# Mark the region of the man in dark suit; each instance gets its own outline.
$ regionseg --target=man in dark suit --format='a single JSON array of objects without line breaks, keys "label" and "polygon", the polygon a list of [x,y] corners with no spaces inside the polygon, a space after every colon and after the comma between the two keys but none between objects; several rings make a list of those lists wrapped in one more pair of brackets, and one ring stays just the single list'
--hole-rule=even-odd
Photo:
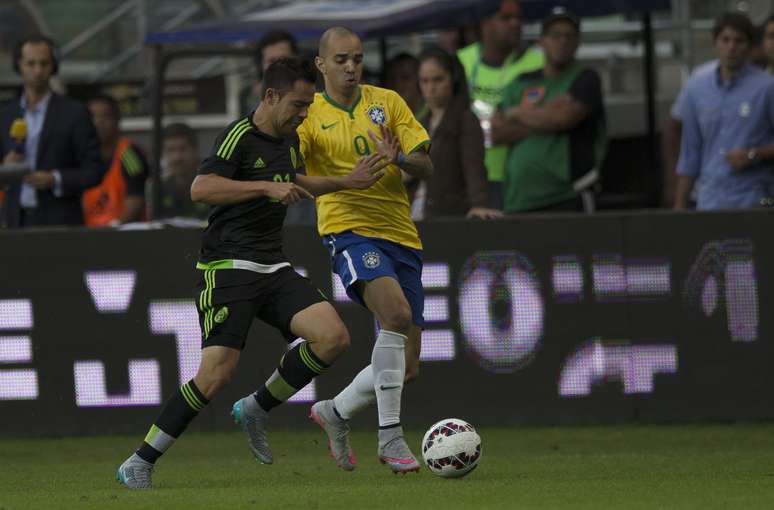
[{"label": "man in dark suit", "polygon": [[23,80],[23,92],[19,101],[13,101],[0,112],[0,152],[3,164],[25,163],[33,170],[22,181],[9,186],[3,205],[2,221],[8,228],[59,225],[84,225],[81,200],[82,191],[99,184],[105,172],[100,160],[99,140],[86,106],[51,91],[49,81],[58,68],[53,41],[43,36],[31,36],[21,41],[14,51],[13,67]]}]

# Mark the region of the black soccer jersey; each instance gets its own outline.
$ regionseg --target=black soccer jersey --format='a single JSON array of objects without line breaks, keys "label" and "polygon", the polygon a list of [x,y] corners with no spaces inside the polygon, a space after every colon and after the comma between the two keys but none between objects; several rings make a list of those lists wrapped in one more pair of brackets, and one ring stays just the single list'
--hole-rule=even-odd
[{"label": "black soccer jersey", "polygon": [[[281,232],[287,207],[279,201],[265,197],[246,202],[213,206],[211,210],[203,237],[199,262],[207,263],[223,260],[240,260],[269,265],[286,261],[282,248]],[[203,161],[198,174],[216,174],[226,178],[242,181],[294,182],[297,174],[303,166],[297,138],[290,139],[276,138],[258,130],[250,115],[230,124],[217,138],[212,153]]]}]

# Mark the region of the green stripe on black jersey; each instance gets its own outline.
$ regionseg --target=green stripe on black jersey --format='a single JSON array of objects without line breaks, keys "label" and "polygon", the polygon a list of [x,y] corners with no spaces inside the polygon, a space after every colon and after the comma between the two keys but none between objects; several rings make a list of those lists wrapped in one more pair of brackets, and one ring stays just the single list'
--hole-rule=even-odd
[{"label": "green stripe on black jersey", "polygon": [[217,156],[228,160],[233,154],[239,140],[251,127],[248,119],[246,117],[234,125],[228,133],[219,147],[217,152]]}]

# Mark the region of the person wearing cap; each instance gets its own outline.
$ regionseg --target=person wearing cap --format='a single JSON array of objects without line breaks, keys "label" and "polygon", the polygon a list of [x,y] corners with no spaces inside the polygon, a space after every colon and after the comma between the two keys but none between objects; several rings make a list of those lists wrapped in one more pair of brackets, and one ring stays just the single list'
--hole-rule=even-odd
[{"label": "person wearing cap", "polygon": [[700,210],[747,208],[770,204],[774,195],[774,78],[766,72],[750,63],[750,52],[755,36],[755,29],[749,18],[740,12],[725,13],[716,20],[713,30],[714,46],[719,59],[712,69],[691,79],[686,86],[682,115],[682,136],[677,171],[678,176],[675,203],[675,209],[686,209],[691,189],[696,186],[696,208]]},{"label": "person wearing cap", "polygon": [[484,133],[485,151],[485,163],[489,185],[490,208],[502,209],[502,184],[508,148],[504,145],[493,143],[491,136],[491,118],[502,99],[506,86],[522,73],[539,69],[544,65],[543,55],[539,48],[525,45],[522,39],[522,13],[520,1],[515,0],[503,0],[498,11],[481,22],[481,42],[470,45],[458,51],[458,57],[464,68],[470,91],[472,108],[479,120]]},{"label": "person wearing cap", "polygon": [[506,164],[504,191],[505,213],[551,210],[593,211],[593,195],[587,189],[598,177],[598,172],[606,147],[606,125],[600,77],[594,70],[582,67],[575,59],[580,37],[580,20],[565,9],[556,7],[543,22],[540,41],[545,57],[545,67],[536,71],[523,74],[506,89],[503,101],[492,125],[494,142],[511,144]]}]

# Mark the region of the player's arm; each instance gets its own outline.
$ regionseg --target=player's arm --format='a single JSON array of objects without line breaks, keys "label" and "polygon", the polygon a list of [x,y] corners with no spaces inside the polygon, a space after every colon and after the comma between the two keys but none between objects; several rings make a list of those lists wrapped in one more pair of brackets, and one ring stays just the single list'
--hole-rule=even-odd
[{"label": "player's arm", "polygon": [[422,179],[428,179],[432,175],[434,168],[429,154],[422,148],[408,155],[403,156],[402,162],[399,157],[397,164],[399,168],[411,176]]},{"label": "player's arm", "polygon": [[377,137],[375,133],[369,129],[368,132],[369,136],[375,145],[378,153],[390,164],[395,165],[408,174],[414,177],[422,179],[427,179],[433,174],[433,165],[429,155],[424,149],[416,150],[410,154],[406,155],[402,154],[400,143],[398,139],[389,128],[380,123],[379,128],[381,138]]},{"label": "player's arm", "polygon": [[345,176],[327,177],[309,176],[302,174],[296,175],[296,182],[315,196],[318,196],[346,189],[367,189],[379,180],[384,174],[384,169],[388,164],[380,154],[372,154],[359,159],[356,165],[350,173]]},{"label": "player's arm", "polygon": [[240,147],[241,138],[236,138],[232,145],[230,150],[223,150],[227,143],[227,137],[235,132],[234,125],[221,134],[216,141],[212,153],[203,161],[191,186],[191,199],[195,202],[200,202],[212,205],[221,205],[239,203],[266,197],[273,198],[285,204],[291,204],[305,198],[313,198],[305,189],[293,183],[285,182],[261,181],[248,181],[238,180],[233,178],[238,172],[241,154]]},{"label": "player's arm", "polygon": [[265,197],[276,199],[283,203],[289,205],[302,199],[314,197],[306,189],[293,183],[261,181],[239,181],[211,173],[197,175],[191,186],[191,199],[196,202],[202,202],[211,205],[219,205],[239,203]]}]

